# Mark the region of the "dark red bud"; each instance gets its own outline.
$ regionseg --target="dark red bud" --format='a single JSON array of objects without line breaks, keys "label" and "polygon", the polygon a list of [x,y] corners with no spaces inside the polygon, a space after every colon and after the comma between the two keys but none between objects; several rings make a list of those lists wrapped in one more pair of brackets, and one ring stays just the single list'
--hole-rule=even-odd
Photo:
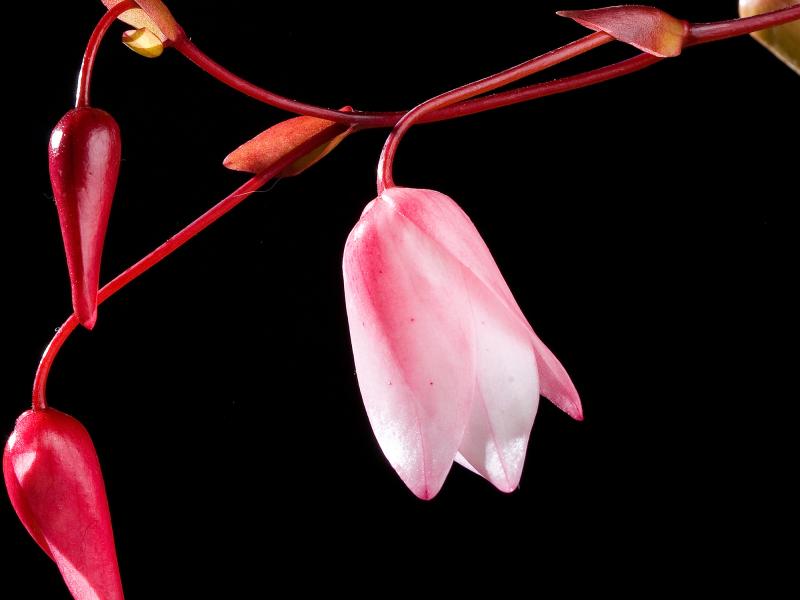
[{"label": "dark red bud", "polygon": [[102,250],[118,174],[121,155],[121,139],[118,125],[108,113],[95,108],[81,107],[69,111],[57,124],[51,136],[49,150],[50,175],[63,237],[72,291],[73,308],[80,322],[89,329],[93,328],[97,315],[97,298]]},{"label": "dark red bud", "polygon": [[123,600],[123,596],[105,488],[97,455],[88,432],[76,419],[53,409],[24,412],[17,421],[15,428],[6,445],[3,460],[3,469],[6,486],[13,506],[24,526],[44,550],[56,563],[75,600]]}]

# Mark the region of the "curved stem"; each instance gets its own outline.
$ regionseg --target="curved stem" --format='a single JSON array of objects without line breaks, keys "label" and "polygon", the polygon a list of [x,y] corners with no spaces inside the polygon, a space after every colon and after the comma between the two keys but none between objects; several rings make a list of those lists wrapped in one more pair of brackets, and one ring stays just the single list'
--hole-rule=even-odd
[{"label": "curved stem", "polygon": [[417,106],[400,119],[388,137],[381,154],[378,167],[378,196],[387,188],[394,186],[392,175],[394,158],[400,141],[411,126],[426,114],[436,110],[496,89],[585,53],[614,39],[608,33],[597,32],[562,47],[491,76],[444,93]]},{"label": "curved stem", "polygon": [[[262,88],[236,75],[211,59],[186,37],[175,42],[174,47],[194,64],[224,84],[256,100],[293,113],[321,118],[364,128],[392,127],[407,113],[401,112],[371,112],[361,111],[345,112],[320,107],[296,101]],[[561,93],[624,75],[641,69],[659,61],[654,56],[649,60],[641,56],[573,77],[498,94],[488,99],[475,100],[440,108],[425,115],[419,122],[424,123],[452,119],[526,101],[544,96]],[[686,46],[695,45],[734,37],[785,23],[800,18],[800,7],[791,7],[756,16],[712,23],[690,24]]]},{"label": "curved stem", "polygon": [[764,29],[780,25],[800,19],[800,3],[798,5],[754,16],[717,22],[690,24],[686,46],[711,42],[752,33]]},{"label": "curved stem", "polygon": [[423,116],[418,122],[427,123],[442,120],[457,118],[491,110],[587,87],[639,71],[665,59],[646,53],[642,53],[631,58],[613,64],[576,75],[528,86],[459,103]]},{"label": "curved stem", "polygon": [[[102,287],[98,294],[98,304],[100,304],[162,260],[230,211],[274,177],[278,176],[287,166],[329,140],[330,132],[323,131],[296,148],[274,164],[266,171],[253,177],[240,187],[175,235]],[[34,381],[32,406],[34,411],[47,408],[46,385],[49,373],[56,356],[66,340],[78,324],[77,317],[73,313],[57,331],[50,343],[45,350],[39,364]]]},{"label": "curved stem", "polygon": [[[635,72],[662,60],[657,57],[644,53],[633,58],[580,74],[504,92],[482,98],[462,102],[436,110],[421,117],[418,123],[430,123],[458,118],[516,104],[538,98],[558,94],[603,82]],[[197,47],[192,45],[192,51],[198,53],[189,58],[204,70],[209,62],[215,67],[207,72],[225,84],[259,101],[272,105],[266,98],[276,96],[283,99],[281,107],[290,112],[304,113],[295,110],[298,105],[311,106],[280,97],[238,77],[203,54]],[[407,113],[403,112],[345,112],[314,107],[314,116],[339,122],[348,123],[361,129],[372,128],[393,127]],[[174,47],[182,52],[187,49],[187,45],[177,41]],[[233,79],[228,79],[222,73],[228,74]]]},{"label": "curved stem", "polygon": [[[568,56],[552,62],[560,52],[571,52],[588,43],[592,47],[608,42],[597,33],[496,75],[439,96],[417,107],[410,112],[345,112],[322,108],[288,99],[263,89],[235,75],[209,58],[184,36],[176,40],[174,47],[196,65],[227,85],[260,101],[288,111],[326,119],[360,128],[398,126],[387,139],[379,168],[379,190],[391,184],[391,162],[399,140],[414,122],[432,122],[460,117],[589,86],[635,72],[663,59],[644,53],[618,63],[576,75],[472,100],[467,99],[496,88],[572,57]],[[100,304],[231,210],[291,163],[326,141],[324,133],[307,141],[272,166],[268,172],[255,176],[184,229],[101,288],[97,297]],[[686,47],[734,37],[800,19],[800,5],[756,16],[713,23],[690,24]],[[77,107],[88,106],[90,81],[94,62],[100,43],[113,22],[122,12],[136,6],[131,0],[127,0],[109,10],[99,21],[89,40],[80,71],[76,103]],[[72,314],[58,330],[43,354],[34,380],[33,409],[40,410],[47,407],[45,392],[47,379],[55,357],[78,323],[76,316]]]},{"label": "curved stem", "polygon": [[79,73],[76,96],[76,108],[89,106],[90,83],[95,60],[101,43],[106,33],[118,16],[127,10],[138,7],[133,0],[127,0],[116,5],[107,11],[99,21],[92,33],[87,44]]},{"label": "curved stem", "polygon": [[260,87],[238,76],[216,62],[200,50],[187,36],[174,42],[173,47],[189,60],[201,69],[224,84],[241,93],[271,106],[290,112],[302,115],[315,117],[350,125],[357,125],[361,127],[378,127],[385,126],[386,121],[393,122],[400,118],[404,113],[366,113],[355,111],[347,112],[320,107],[290,99]]}]

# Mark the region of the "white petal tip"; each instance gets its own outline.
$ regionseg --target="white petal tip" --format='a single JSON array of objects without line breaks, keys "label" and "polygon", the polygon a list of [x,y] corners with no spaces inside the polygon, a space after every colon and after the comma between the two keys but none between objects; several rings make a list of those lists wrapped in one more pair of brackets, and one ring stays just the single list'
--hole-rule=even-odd
[{"label": "white petal tip", "polygon": [[510,486],[505,485],[503,486],[499,486],[495,484],[495,487],[501,492],[509,494],[516,491],[519,487],[518,485]]},{"label": "white petal tip", "polygon": [[519,488],[519,478],[514,481],[510,481],[504,478],[502,479],[489,479],[496,489],[504,493],[511,493],[515,491]]},{"label": "white petal tip", "polygon": [[418,498],[426,501],[431,500],[437,495],[441,488],[441,484],[439,487],[435,488],[425,486],[419,487],[406,484],[411,492]]},{"label": "white petal tip", "polygon": [[432,476],[423,474],[422,469],[410,469],[404,464],[402,468],[394,467],[398,475],[407,488],[418,498],[422,500],[431,500],[440,492],[449,471],[449,468],[443,473],[439,473]]}]

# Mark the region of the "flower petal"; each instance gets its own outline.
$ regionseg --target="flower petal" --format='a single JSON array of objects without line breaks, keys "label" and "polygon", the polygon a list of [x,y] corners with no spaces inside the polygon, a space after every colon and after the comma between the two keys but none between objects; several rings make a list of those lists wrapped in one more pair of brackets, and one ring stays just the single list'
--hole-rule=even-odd
[{"label": "flower petal", "polygon": [[358,380],[365,406],[376,437],[386,457],[412,492],[424,499],[432,498],[439,490],[451,466],[464,432],[469,415],[475,377],[474,367],[473,314],[464,278],[469,275],[455,258],[395,209],[386,192],[367,207],[346,243],[343,262],[346,304]]},{"label": "flower petal", "polygon": [[396,187],[386,191],[384,195],[390,199],[406,217],[431,239],[436,239],[443,249],[463,265],[497,297],[528,331],[534,350],[540,378],[541,394],[562,410],[577,420],[583,420],[581,404],[577,391],[564,367],[534,332],[515,300],[489,250],[471,220],[452,199],[436,191]]},{"label": "flower petal", "polygon": [[[140,7],[123,12],[118,19],[138,29],[146,28],[159,37],[162,42],[168,40],[175,41],[185,34],[164,3],[160,0],[135,0]],[[108,10],[124,0],[101,0]]]},{"label": "flower petal", "polygon": [[474,315],[476,342],[476,383],[472,411],[456,460],[479,473],[502,491],[510,492],[518,487],[524,463],[528,443],[539,403],[539,381],[535,356],[528,332],[498,299],[473,276],[470,293]]}]

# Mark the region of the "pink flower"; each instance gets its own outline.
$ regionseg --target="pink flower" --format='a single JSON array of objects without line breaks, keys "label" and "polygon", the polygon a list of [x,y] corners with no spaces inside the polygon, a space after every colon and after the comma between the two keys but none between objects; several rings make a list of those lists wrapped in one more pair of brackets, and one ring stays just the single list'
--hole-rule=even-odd
[{"label": "pink flower", "polygon": [[583,419],[579,395],[562,365],[537,337],[518,306],[482,238],[466,214],[449,197],[431,190],[391,187],[368,205],[346,242],[343,265],[346,305],[359,385],[371,425],[386,457],[412,492],[425,500],[437,495],[454,460],[486,478],[502,491],[511,492],[518,486],[540,392],[575,419]]}]

